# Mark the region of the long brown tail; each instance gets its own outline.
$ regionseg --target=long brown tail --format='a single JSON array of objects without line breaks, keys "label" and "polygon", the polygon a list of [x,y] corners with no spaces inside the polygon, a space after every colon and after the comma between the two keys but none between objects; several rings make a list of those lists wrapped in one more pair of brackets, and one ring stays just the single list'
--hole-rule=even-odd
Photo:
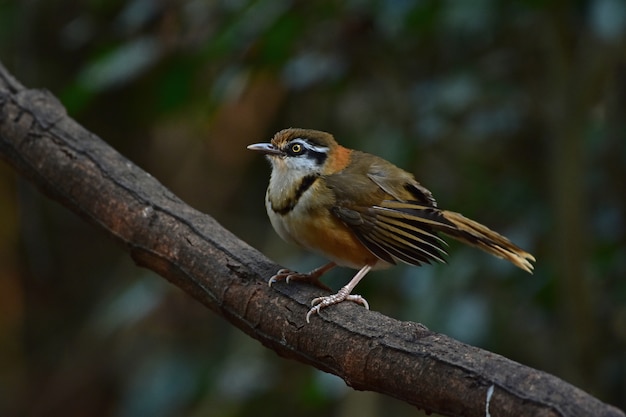
[{"label": "long brown tail", "polygon": [[459,213],[443,210],[441,213],[445,219],[454,225],[454,229],[449,227],[438,229],[443,233],[453,238],[465,243],[479,248],[495,256],[509,261],[518,267],[532,274],[534,266],[531,262],[535,261],[534,256],[518,247],[503,236],[481,224],[465,217]]}]

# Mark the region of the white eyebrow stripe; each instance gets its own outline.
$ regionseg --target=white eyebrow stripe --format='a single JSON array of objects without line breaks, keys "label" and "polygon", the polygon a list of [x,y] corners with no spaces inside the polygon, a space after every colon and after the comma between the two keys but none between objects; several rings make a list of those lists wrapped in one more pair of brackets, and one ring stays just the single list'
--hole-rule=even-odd
[{"label": "white eyebrow stripe", "polygon": [[292,141],[293,142],[299,143],[302,145],[306,147],[306,148],[315,152],[322,153],[327,153],[329,149],[328,147],[315,145],[311,143],[305,139],[301,138],[297,138]]}]

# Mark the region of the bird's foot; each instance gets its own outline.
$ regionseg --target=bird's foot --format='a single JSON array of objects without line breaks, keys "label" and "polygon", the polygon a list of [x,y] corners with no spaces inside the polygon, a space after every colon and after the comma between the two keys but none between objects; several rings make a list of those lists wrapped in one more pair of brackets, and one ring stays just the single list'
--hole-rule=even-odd
[{"label": "bird's foot", "polygon": [[283,280],[287,283],[293,280],[307,282],[325,290],[331,291],[330,288],[320,281],[319,277],[336,265],[333,263],[329,263],[308,273],[300,273],[287,269],[282,269],[269,279],[268,284],[271,287],[275,283]]},{"label": "bird's foot", "polygon": [[284,281],[288,283],[292,280],[310,282],[317,280],[320,280],[316,277],[312,277],[309,273],[299,273],[295,271],[288,269],[281,269],[273,276],[272,276],[268,282],[269,286],[279,281]]},{"label": "bird's foot", "polygon": [[350,294],[351,289],[346,286],[340,289],[337,293],[329,296],[319,297],[312,300],[311,304],[313,307],[307,312],[306,320],[309,324],[311,315],[316,313],[319,314],[320,310],[323,308],[346,301],[351,301],[362,305],[369,310],[369,304],[362,296]]}]

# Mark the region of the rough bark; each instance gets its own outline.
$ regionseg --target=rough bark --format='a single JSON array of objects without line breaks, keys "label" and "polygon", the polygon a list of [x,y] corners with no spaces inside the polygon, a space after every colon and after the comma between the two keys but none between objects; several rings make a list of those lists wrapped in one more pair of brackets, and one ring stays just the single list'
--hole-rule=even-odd
[{"label": "rough bark", "polygon": [[487,409],[492,416],[625,416],[622,412],[556,377],[514,362],[496,354],[467,345],[411,322],[401,322],[348,302],[326,309],[308,325],[305,320],[309,300],[323,294],[322,290],[301,284],[267,286],[267,278],[280,267],[223,228],[212,218],[188,206],[153,178],[66,115],[65,109],[52,94],[45,90],[26,89],[0,65],[0,156],[47,195],[82,217],[122,244],[138,265],[151,269],[281,356],[299,361],[339,376],[355,389],[377,391],[405,401],[425,410],[451,416],[485,416]]}]

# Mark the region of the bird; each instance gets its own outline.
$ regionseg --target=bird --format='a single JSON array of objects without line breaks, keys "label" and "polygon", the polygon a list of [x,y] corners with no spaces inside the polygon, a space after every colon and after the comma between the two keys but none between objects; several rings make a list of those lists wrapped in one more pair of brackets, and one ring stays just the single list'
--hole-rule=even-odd
[{"label": "bird", "polygon": [[253,143],[246,148],[265,155],[271,164],[271,174],[265,197],[266,210],[273,228],[282,239],[327,258],[329,262],[307,273],[300,273],[287,269],[281,269],[267,281],[270,286],[279,281],[305,281],[329,289],[320,280],[321,276],[337,265],[359,270],[350,281],[335,294],[314,298],[306,315],[307,322],[324,308],[346,301],[351,301],[370,309],[364,297],[351,293],[357,285],[371,270],[388,268],[400,262],[419,267],[434,262],[445,263],[447,242],[439,235],[442,234],[506,260],[532,275],[534,256],[515,245],[510,240],[487,227],[456,212],[440,209],[431,192],[416,180],[412,174],[375,155],[341,146],[329,132],[289,127],[276,133],[268,143]]}]

